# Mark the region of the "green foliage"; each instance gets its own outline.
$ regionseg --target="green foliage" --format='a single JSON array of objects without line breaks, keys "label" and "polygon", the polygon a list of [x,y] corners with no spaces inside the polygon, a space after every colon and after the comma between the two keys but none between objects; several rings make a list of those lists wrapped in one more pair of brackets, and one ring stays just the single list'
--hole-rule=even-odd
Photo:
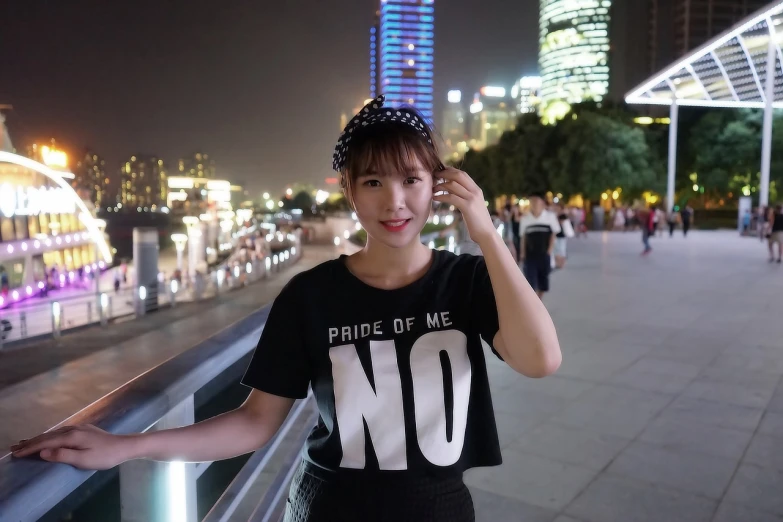
[{"label": "green foliage", "polygon": [[307,210],[312,207],[314,202],[313,198],[308,191],[301,191],[295,195],[291,201],[293,208],[297,208]]},{"label": "green foliage", "polygon": [[523,115],[514,130],[504,133],[498,144],[479,152],[469,150],[460,166],[473,177],[482,188],[488,200],[502,194],[524,195],[534,191],[551,191],[569,196],[580,194],[595,200],[607,189],[622,188],[625,194],[640,195],[643,191],[661,186],[665,176],[664,163],[649,145],[654,138],[632,123],[632,114],[622,107],[614,106],[602,109],[593,103],[574,106],[571,113],[555,125],[544,125],[536,115]]}]

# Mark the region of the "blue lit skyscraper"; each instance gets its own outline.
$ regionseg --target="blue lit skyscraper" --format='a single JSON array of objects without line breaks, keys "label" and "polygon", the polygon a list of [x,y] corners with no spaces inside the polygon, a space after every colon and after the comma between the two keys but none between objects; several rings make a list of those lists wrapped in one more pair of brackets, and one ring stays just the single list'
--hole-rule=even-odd
[{"label": "blue lit skyscraper", "polygon": [[375,26],[371,30],[370,65],[372,98],[382,93],[386,94],[388,102],[392,105],[412,105],[419,109],[425,117],[431,120],[433,116],[434,4],[434,0],[381,0]]}]

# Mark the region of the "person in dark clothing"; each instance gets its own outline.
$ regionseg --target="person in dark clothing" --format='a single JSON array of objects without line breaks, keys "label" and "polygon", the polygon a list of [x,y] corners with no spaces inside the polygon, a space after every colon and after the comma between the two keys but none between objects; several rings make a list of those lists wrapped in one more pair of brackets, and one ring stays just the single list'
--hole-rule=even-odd
[{"label": "person in dark clothing", "polygon": [[649,241],[650,236],[654,235],[655,231],[655,222],[654,218],[656,211],[656,207],[653,207],[648,210],[646,209],[638,211],[637,214],[642,232],[642,240],[644,245],[644,249],[641,255],[648,255],[652,250]]},{"label": "person in dark clothing", "polygon": [[535,193],[530,198],[530,212],[523,217],[520,223],[520,232],[522,239],[520,248],[523,258],[523,272],[528,282],[540,298],[550,289],[549,278],[551,270],[551,257],[554,251],[556,236],[561,230],[557,215],[546,209],[545,196],[541,193]]},{"label": "person in dark clothing", "polygon": [[[770,207],[768,215],[769,231],[768,243],[769,253],[769,262],[771,263],[776,261],[780,265],[783,252],[783,207],[780,206],[776,207]],[[774,246],[777,245],[777,259],[774,255]]]},{"label": "person in dark clothing", "polygon": [[675,229],[677,225],[678,219],[678,213],[676,208],[672,208],[668,215],[667,220],[669,228],[669,232],[670,238],[673,237]]},{"label": "person in dark clothing", "polygon": [[687,204],[680,212],[683,231],[684,236],[688,237],[687,236],[689,230],[690,230],[693,220],[693,216],[694,212],[692,208]]},{"label": "person in dark clothing", "polygon": [[510,218],[512,238],[517,258],[517,263],[520,263],[522,259],[522,255],[520,252],[521,239],[520,232],[520,225],[521,217],[519,207],[518,205],[514,205],[511,209],[511,214]]}]

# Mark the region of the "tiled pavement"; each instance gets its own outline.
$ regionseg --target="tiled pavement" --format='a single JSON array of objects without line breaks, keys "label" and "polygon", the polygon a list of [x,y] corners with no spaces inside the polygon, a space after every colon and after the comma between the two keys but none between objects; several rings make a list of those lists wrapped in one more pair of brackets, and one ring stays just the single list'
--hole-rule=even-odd
[{"label": "tiled pavement", "polygon": [[571,240],[569,265],[552,277],[553,292],[545,298],[558,330],[565,361],[556,376],[534,381],[517,375],[492,357],[490,369],[504,460],[500,468],[472,470],[466,478],[473,492],[479,522],[500,521],[545,522],[783,522],[783,266],[766,264],[765,245],[729,232],[697,232],[691,237],[655,238],[653,254],[642,259],[640,234],[595,234],[586,240]]}]

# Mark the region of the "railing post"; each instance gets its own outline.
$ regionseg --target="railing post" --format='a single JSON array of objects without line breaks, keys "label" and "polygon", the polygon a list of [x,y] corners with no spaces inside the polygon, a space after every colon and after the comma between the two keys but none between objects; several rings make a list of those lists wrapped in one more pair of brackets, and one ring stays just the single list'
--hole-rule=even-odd
[{"label": "railing post", "polygon": [[[178,462],[158,462],[146,460],[131,460],[120,465],[120,488],[121,522],[197,522],[196,473],[195,464]],[[153,426],[149,431],[170,429],[194,423],[194,404],[192,395],[176,406]]]},{"label": "railing post", "polygon": [[87,301],[87,325],[92,324],[92,302]]},{"label": "railing post", "polygon": [[24,339],[25,338],[26,338],[28,334],[27,329],[27,323],[26,312],[22,311],[20,314],[20,338]]},{"label": "railing post", "polygon": [[51,313],[52,311],[52,334],[55,339],[59,339],[61,335],[62,321],[62,310],[61,306],[59,302],[56,301],[52,303]]},{"label": "railing post", "polygon": [[135,312],[137,318],[145,315],[146,311],[147,290],[145,286],[140,286],[134,290],[134,294]]},{"label": "railing post", "polygon": [[105,293],[100,293],[99,296],[99,310],[100,322],[101,326],[106,326],[108,321],[109,305],[109,296]]},{"label": "railing post", "polygon": [[179,289],[179,282],[175,279],[171,279],[170,284],[170,305],[173,309],[176,305],[176,295]]}]

